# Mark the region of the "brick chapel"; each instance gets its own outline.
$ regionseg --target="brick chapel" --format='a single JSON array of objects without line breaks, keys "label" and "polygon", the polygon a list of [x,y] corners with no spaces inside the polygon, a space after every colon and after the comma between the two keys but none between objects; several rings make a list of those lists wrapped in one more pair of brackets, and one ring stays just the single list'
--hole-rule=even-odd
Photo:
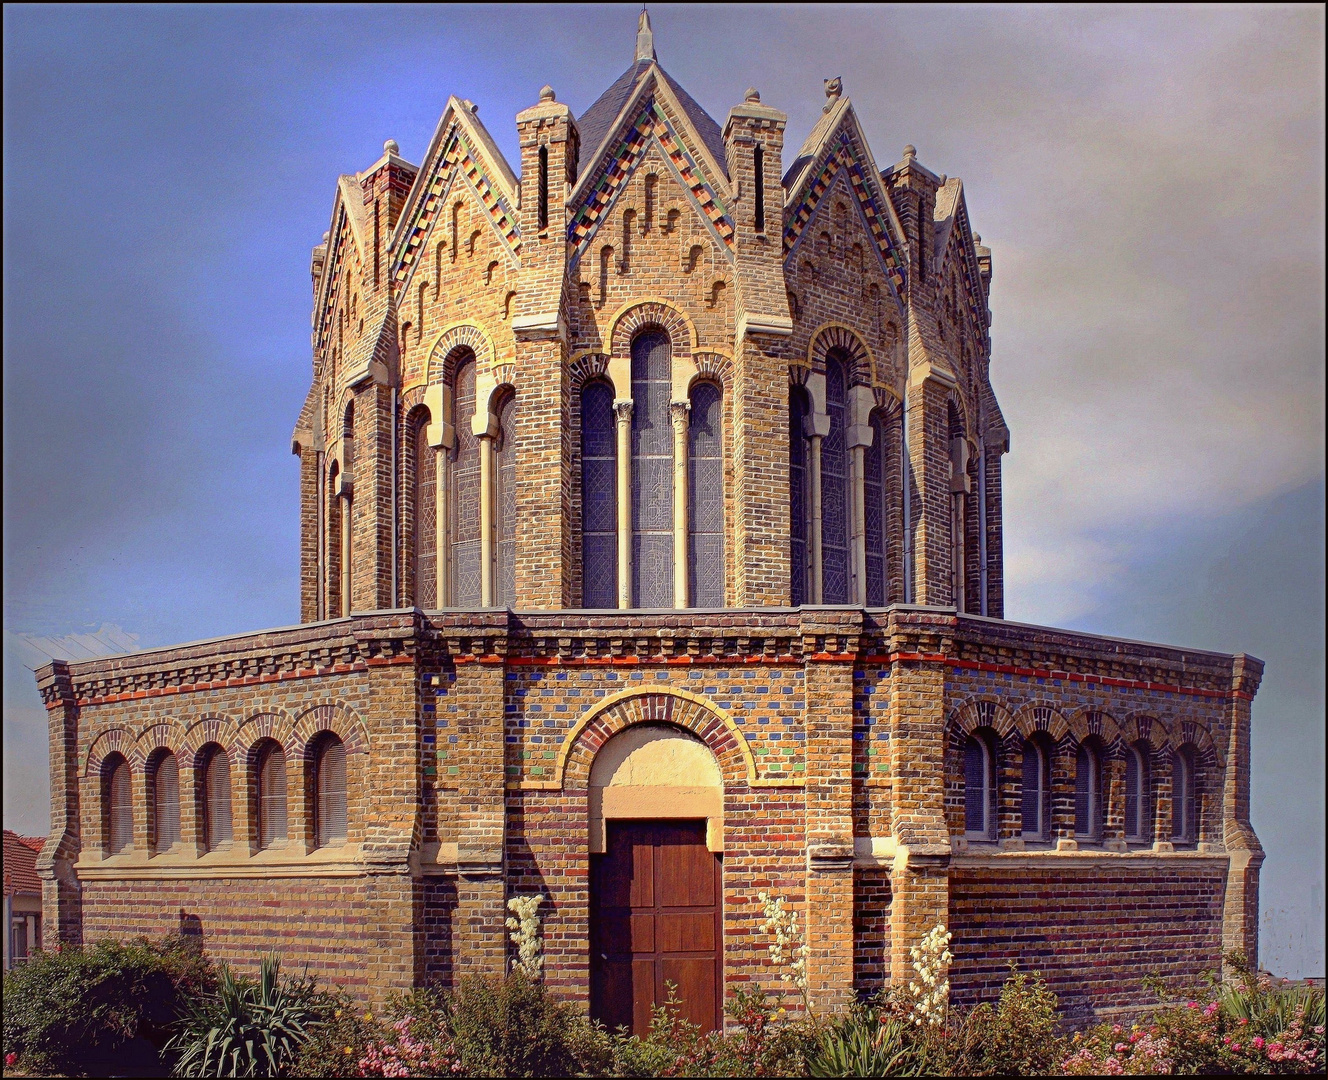
[{"label": "brick chapel", "polygon": [[1234,947],[1256,956],[1259,844],[1249,824],[1250,711],[1260,660],[1004,622],[1001,462],[1010,438],[989,381],[992,254],[972,229],[962,182],[924,167],[913,147],[881,169],[838,78],[826,81],[824,112],[801,148],[785,151],[785,115],[752,89],[717,122],[659,64],[643,11],[632,65],[579,117],[548,88],[515,118],[521,160],[507,162],[471,102],[450,98],[419,166],[389,141],[377,162],[336,182],[329,229],[313,252],[312,384],[292,435],[301,477],[301,625],[39,670],[51,730],[52,828],[39,861],[48,942],[186,931],[217,957],[249,968],[268,949],[365,999],[508,965],[507,900],[540,893],[547,984],[612,1025],[641,1026],[670,981],[693,1021],[718,1025],[726,987],[780,984],[767,952],[758,892],[782,894],[802,914],[812,999],[828,1007],[908,977],[909,947],[939,921],[953,932],[952,996],[962,1003],[994,996],[1013,961],[1041,972],[1069,1007],[1104,1016],[1143,1005],[1148,972],[1194,978]]}]

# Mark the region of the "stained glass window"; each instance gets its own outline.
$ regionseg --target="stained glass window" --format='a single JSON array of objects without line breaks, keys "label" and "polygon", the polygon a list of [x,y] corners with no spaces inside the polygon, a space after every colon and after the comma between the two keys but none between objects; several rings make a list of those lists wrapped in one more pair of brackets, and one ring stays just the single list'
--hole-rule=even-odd
[{"label": "stained glass window", "polygon": [[794,607],[807,602],[808,559],[807,546],[808,501],[807,440],[804,434],[804,422],[810,411],[807,393],[800,387],[795,386],[790,389],[789,421],[790,517],[791,539],[791,602]]},{"label": "stained glass window", "polygon": [[887,603],[886,574],[887,509],[885,496],[889,488],[886,475],[886,449],[887,427],[878,411],[871,416],[872,443],[864,451],[864,491],[866,570],[866,602],[868,606],[881,607]]},{"label": "stained glass window", "polygon": [[688,443],[689,497],[689,596],[693,607],[722,607],[724,603],[722,408],[722,392],[715,383],[701,382],[692,391]]},{"label": "stained glass window", "polygon": [[823,603],[846,604],[850,602],[849,572],[849,476],[846,445],[848,412],[847,405],[848,390],[846,369],[835,349],[826,359],[826,407],[829,420],[829,434],[822,440],[821,462]]},{"label": "stained glass window", "polygon": [[582,445],[582,502],[583,608],[611,608],[617,606],[617,551],[616,438],[612,388],[605,382],[597,380],[590,383],[583,389],[581,403]]},{"label": "stained glass window", "polygon": [[456,445],[452,453],[450,490],[451,494],[451,607],[477,607],[481,602],[481,573],[479,483],[479,442],[472,430],[472,419],[476,405],[475,358],[470,357],[458,364],[453,385],[453,417]]},{"label": "stained glass window", "polygon": [[496,509],[497,543],[496,606],[511,607],[515,605],[515,566],[517,487],[516,482],[517,412],[515,396],[509,396],[499,411],[499,434],[495,445]]},{"label": "stained glass window", "polygon": [[414,527],[414,567],[415,605],[423,609],[438,608],[436,561],[436,466],[437,450],[428,444],[427,433],[430,418],[423,412],[418,418],[413,430],[415,492],[414,497],[415,518]]},{"label": "stained glass window", "polygon": [[632,395],[634,403],[632,419],[632,564],[633,606],[640,608],[672,607],[673,601],[673,440],[670,410],[672,388],[670,343],[666,335],[659,331],[645,331],[632,344]]}]

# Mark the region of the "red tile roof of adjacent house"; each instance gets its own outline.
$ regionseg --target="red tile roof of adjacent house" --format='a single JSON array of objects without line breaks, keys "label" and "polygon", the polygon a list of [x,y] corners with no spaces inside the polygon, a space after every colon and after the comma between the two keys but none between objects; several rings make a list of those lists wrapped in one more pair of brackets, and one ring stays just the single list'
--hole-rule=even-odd
[{"label": "red tile roof of adjacent house", "polygon": [[41,881],[36,872],[35,866],[37,855],[45,839],[37,837],[22,837],[10,830],[4,830],[3,861],[4,895],[21,894],[41,894]]}]

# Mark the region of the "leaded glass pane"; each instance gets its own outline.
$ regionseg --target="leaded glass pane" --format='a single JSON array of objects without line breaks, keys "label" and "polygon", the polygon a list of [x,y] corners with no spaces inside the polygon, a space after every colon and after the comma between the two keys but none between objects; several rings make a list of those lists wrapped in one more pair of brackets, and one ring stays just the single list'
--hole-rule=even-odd
[{"label": "leaded glass pane", "polygon": [[582,393],[582,501],[583,505],[582,546],[583,606],[597,608],[617,607],[617,549],[616,446],[613,392],[606,383],[596,381],[586,386]]},{"label": "leaded glass pane", "polygon": [[885,428],[877,413],[871,417],[872,443],[865,450],[864,485],[866,569],[867,573],[867,605],[875,607],[885,606],[886,598],[886,510],[884,494],[888,488],[885,482]]},{"label": "leaded glass pane", "polygon": [[672,389],[671,354],[668,338],[662,332],[645,332],[632,344],[632,467],[633,555],[632,570],[634,607],[671,607],[673,603],[673,557],[672,426],[669,410]]},{"label": "leaded glass pane", "polygon": [[969,737],[965,745],[964,767],[965,783],[965,832],[985,836],[987,829],[986,813],[987,795],[987,773],[985,748],[976,737]]},{"label": "leaded glass pane", "polygon": [[472,357],[458,367],[454,381],[453,412],[456,446],[452,454],[451,476],[452,586],[451,607],[478,607],[481,601],[480,565],[479,442],[472,430],[472,419],[475,409],[475,364]]},{"label": "leaded glass pane", "polygon": [[722,416],[722,395],[719,387],[710,383],[700,383],[692,393],[689,429],[689,585],[691,605],[695,607],[722,607],[724,603]]},{"label": "leaded glass pane", "polygon": [[806,393],[801,388],[795,387],[790,390],[789,423],[789,467],[791,550],[791,602],[795,607],[806,602],[807,567],[807,471],[806,464],[807,442],[804,432],[804,421],[808,413]]},{"label": "leaded glass pane", "polygon": [[1026,837],[1042,839],[1043,834],[1042,801],[1043,773],[1041,756],[1037,747],[1032,741],[1026,741],[1023,746],[1022,787],[1021,791],[1022,831]]},{"label": "leaded glass pane", "polygon": [[500,410],[499,425],[500,431],[495,450],[496,497],[497,539],[497,606],[510,607],[515,605],[515,562],[517,494],[516,474],[517,446],[516,423],[516,399],[510,396]]},{"label": "leaded glass pane", "polygon": [[427,441],[427,429],[429,421],[427,416],[420,419],[414,430],[415,468],[415,554],[414,567],[415,605],[429,610],[438,606],[436,563],[436,475],[437,451]]},{"label": "leaded glass pane", "polygon": [[828,435],[821,441],[823,602],[829,604],[849,604],[849,500],[846,444],[847,424],[847,385],[845,369],[835,354],[831,353],[826,362],[826,406],[830,423]]}]

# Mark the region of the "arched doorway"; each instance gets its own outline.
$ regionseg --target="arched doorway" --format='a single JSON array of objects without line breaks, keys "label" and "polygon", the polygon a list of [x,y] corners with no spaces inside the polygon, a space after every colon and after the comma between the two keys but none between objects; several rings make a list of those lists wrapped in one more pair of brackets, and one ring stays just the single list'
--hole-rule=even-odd
[{"label": "arched doorway", "polygon": [[626,1027],[639,1036],[648,1033],[652,1009],[674,993],[682,1016],[707,1032],[722,1025],[722,779],[715,757],[699,738],[668,724],[643,724],[626,729],[608,741],[597,755],[590,773],[591,870],[590,925],[592,1014],[611,1028]]}]

